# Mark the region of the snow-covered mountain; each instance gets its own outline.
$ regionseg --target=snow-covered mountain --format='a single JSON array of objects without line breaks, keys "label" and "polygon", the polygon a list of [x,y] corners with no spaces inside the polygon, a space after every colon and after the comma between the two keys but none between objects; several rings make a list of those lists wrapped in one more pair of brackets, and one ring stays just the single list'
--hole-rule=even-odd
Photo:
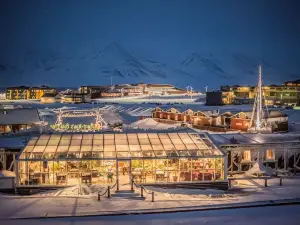
[{"label": "snow-covered mountain", "polygon": [[[117,43],[112,43],[101,48],[97,47],[90,49],[67,54],[52,52],[43,53],[31,51],[23,53],[13,59],[2,59],[0,62],[0,76],[3,77],[3,84],[11,85],[16,84],[48,84],[52,85],[109,84],[112,78],[114,83],[125,83],[150,82],[169,83],[182,87],[191,85],[199,89],[208,86],[214,88],[227,84],[256,84],[257,65],[262,62],[264,79],[267,83],[280,83],[290,78],[286,76],[282,76],[282,70],[279,69],[270,62],[260,61],[253,56],[240,53],[205,53],[195,52],[183,58],[182,61],[170,63],[169,64],[144,57],[139,57],[131,53]],[[18,80],[14,80],[13,77],[18,77]]]}]

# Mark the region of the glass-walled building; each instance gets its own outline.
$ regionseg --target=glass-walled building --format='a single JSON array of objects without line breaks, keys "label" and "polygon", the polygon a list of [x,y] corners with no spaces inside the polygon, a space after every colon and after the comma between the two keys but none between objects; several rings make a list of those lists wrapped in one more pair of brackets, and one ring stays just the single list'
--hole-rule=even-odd
[{"label": "glass-walled building", "polygon": [[117,180],[119,185],[124,185],[129,184],[131,179],[138,183],[148,184],[169,183],[210,182],[227,182],[227,176],[226,172],[227,164],[227,158],[224,153],[215,146],[205,134],[189,133],[119,133],[117,134],[109,133],[77,134],[62,134],[42,135],[31,139],[19,156],[17,163],[18,172],[17,181],[17,186],[55,186],[74,185],[86,183],[99,184],[114,184]]}]

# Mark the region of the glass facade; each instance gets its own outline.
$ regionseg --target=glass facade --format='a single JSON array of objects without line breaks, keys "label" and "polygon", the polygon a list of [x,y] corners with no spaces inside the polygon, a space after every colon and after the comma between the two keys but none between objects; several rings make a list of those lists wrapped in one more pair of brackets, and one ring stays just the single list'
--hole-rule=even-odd
[{"label": "glass facade", "polygon": [[18,185],[74,185],[84,183],[114,184],[118,178],[120,184],[128,184],[131,178],[140,183],[175,182],[185,182],[218,181],[226,180],[226,174],[224,174],[227,159],[222,151],[215,146],[205,134],[189,133],[121,133],[115,134],[109,133],[77,134],[62,134],[42,135],[38,137],[34,137],[29,141],[18,159]]}]

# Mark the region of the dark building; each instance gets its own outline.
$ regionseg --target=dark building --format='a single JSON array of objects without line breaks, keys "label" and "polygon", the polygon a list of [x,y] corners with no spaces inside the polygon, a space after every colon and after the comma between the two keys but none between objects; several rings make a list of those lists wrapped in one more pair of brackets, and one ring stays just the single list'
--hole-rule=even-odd
[{"label": "dark building", "polygon": [[223,101],[223,95],[222,97],[223,92],[219,91],[214,91],[210,92],[206,92],[206,105],[212,106],[219,105],[224,105],[225,103]]}]

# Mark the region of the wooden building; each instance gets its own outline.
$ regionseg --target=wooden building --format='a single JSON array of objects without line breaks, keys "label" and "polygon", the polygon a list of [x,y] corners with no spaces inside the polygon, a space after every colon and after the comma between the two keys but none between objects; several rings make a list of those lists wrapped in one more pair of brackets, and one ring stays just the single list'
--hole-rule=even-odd
[{"label": "wooden building", "polygon": [[41,123],[39,115],[37,109],[26,109],[20,108],[22,109],[0,109],[0,134],[15,133],[19,131],[25,131],[30,129],[31,130],[38,127]]}]

